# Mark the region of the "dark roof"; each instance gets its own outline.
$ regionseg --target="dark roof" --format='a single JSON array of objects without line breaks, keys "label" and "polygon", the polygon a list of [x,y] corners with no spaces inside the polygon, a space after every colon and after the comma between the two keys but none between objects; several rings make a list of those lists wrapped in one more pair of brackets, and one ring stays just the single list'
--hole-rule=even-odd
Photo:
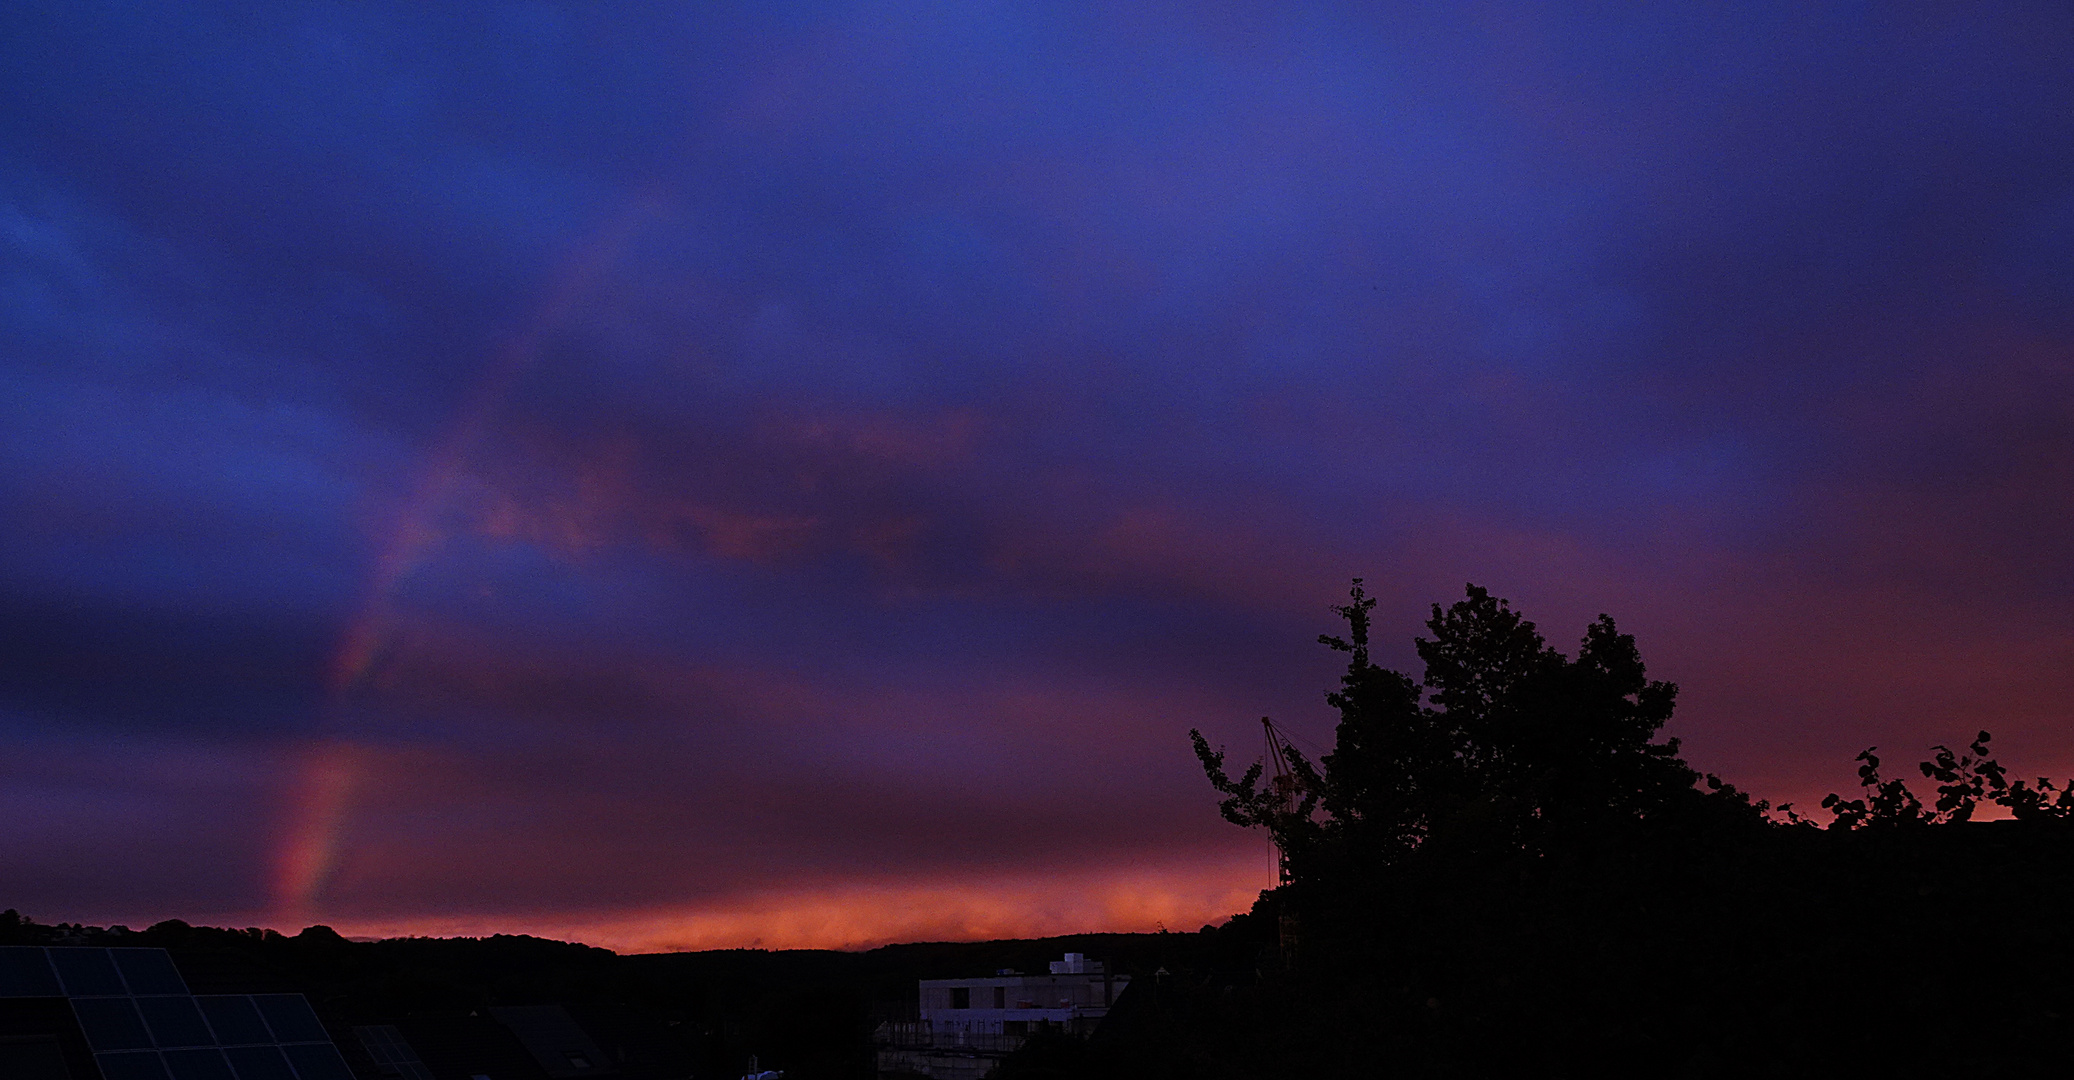
[{"label": "dark roof", "polygon": [[511,1030],[490,1016],[474,1015],[413,1017],[392,1021],[417,1056],[437,1080],[469,1080],[476,1076],[486,1076],[493,1080],[556,1080],[548,1075]]},{"label": "dark roof", "polygon": [[695,1025],[681,1024],[642,1006],[619,1003],[578,1003],[565,1006],[581,1027],[604,1052],[623,1080],[680,1080],[696,1072],[701,1038]]},{"label": "dark roof", "polygon": [[594,1041],[560,1005],[493,1007],[488,1012],[513,1032],[548,1075],[556,1080],[579,1080],[586,1077],[612,1075],[617,1071]]}]

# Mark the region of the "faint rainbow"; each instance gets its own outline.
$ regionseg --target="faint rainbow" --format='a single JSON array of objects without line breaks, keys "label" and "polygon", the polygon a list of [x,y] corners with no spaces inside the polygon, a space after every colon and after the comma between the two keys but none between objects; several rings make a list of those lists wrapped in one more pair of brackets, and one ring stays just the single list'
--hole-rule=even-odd
[{"label": "faint rainbow", "polygon": [[[651,198],[614,217],[573,253],[538,311],[487,367],[429,457],[410,495],[381,537],[359,608],[342,635],[326,670],[324,714],[334,729],[345,704],[364,681],[389,642],[396,622],[395,591],[441,540],[435,517],[465,472],[470,456],[489,430],[521,375],[537,359],[545,339],[563,323],[617,262],[642,225],[660,209]],[[273,859],[272,900],[275,921],[293,927],[315,913],[320,894],[336,865],[355,790],[369,767],[368,754],[347,740],[331,738],[306,746],[296,764],[288,821]]]}]

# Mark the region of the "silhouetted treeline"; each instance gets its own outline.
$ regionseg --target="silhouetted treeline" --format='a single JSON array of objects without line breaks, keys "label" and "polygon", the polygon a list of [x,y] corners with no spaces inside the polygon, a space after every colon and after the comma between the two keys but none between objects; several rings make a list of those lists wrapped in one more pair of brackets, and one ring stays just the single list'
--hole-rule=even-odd
[{"label": "silhouetted treeline", "polygon": [[[351,1041],[351,1025],[427,1017],[466,1016],[490,1006],[565,1004],[610,1054],[623,1049],[632,1056],[622,1075],[738,1078],[754,1054],[762,1067],[784,1069],[793,1080],[856,1079],[875,1076],[871,1029],[880,1020],[913,1012],[918,979],[988,975],[1003,967],[1037,972],[1069,950],[1109,959],[1121,971],[1251,972],[1266,938],[1249,915],[1200,933],[1094,934],[1045,939],[893,945],[862,952],[733,950],[635,955],[525,936],[352,942],[319,925],[288,936],[272,930],[199,928],[174,919],[143,930],[37,923],[11,910],[0,913],[0,944],[149,946],[167,948],[196,992],[295,992],[307,994],[343,1047]],[[673,1066],[641,1070],[643,1061]]]},{"label": "silhouetted treeline", "polygon": [[[1814,1076],[2062,1071],[2074,1046],[2074,797],[2044,779],[2017,784],[1989,754],[1985,731],[1962,754],[1939,746],[1918,770],[1937,787],[1925,797],[1882,775],[1872,750],[1860,756],[1860,797],[1830,796],[1826,830],[1786,806],[1774,809],[1685,764],[1676,741],[1656,739],[1676,702],[1676,687],[1648,679],[1635,642],[1604,615],[1588,629],[1574,658],[1549,647],[1532,624],[1480,588],[1431,617],[1421,680],[1377,667],[1369,658],[1370,600],[1357,580],[1342,615],[1348,632],[1320,639],[1350,659],[1328,702],[1341,713],[1333,751],[1316,764],[1289,749],[1290,791],[1259,765],[1233,777],[1222,754],[1193,732],[1195,747],[1229,821],[1268,829],[1287,852],[1292,881],[1264,897],[1252,925],[1277,927],[1252,974],[1187,971],[1135,988],[1089,1042],[1033,1042],[1001,1077],[1609,1076]],[[2003,804],[2018,820],[1969,823],[1980,802]]]},{"label": "silhouetted treeline", "polygon": [[[1371,662],[1369,600],[1358,581],[1339,613],[1348,630],[1320,640],[1350,660],[1326,701],[1340,713],[1334,748],[1317,763],[1289,750],[1285,786],[1259,765],[1232,776],[1223,753],[1191,734],[1226,819],[1268,829],[1287,852],[1291,880],[1224,925],[1191,934],[1085,935],[1043,940],[899,945],[859,953],[732,951],[634,956],[525,937],[350,942],[320,926],[293,935],[162,923],[143,931],[43,925],[0,913],[0,944],[120,944],[166,946],[199,992],[299,991],[336,1027],[508,1005],[564,1004],[585,1021],[647,1031],[646,1060],[688,1060],[699,1077],[739,1077],[750,1055],[798,1080],[872,1076],[871,1026],[913,1008],[916,980],[1035,970],[1067,950],[1099,957],[1135,979],[1091,1039],[1038,1035],[1000,1068],[996,1079],[1423,1077],[1787,1077],[2058,1074],[2074,1052],[2074,782],[2011,778],[1982,731],[1961,751],[1935,746],[1918,766],[1925,790],[1885,775],[1875,747],[1858,756],[1859,792],[1826,798],[1827,828],[1691,768],[1659,733],[1675,707],[1677,687],[1649,679],[1635,642],[1603,615],[1566,656],[1504,602],[1475,587],[1450,608],[1433,607],[1418,680]],[[2007,809],[2010,821],[1972,821],[1985,803]]]}]

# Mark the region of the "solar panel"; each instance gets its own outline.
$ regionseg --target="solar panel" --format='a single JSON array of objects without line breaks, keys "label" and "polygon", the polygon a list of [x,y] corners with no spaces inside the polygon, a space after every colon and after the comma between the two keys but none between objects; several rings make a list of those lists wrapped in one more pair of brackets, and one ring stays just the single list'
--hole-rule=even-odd
[{"label": "solar panel", "polygon": [[301,1080],[355,1080],[339,1051],[331,1043],[310,1043],[284,1046],[283,1050],[295,1068]]},{"label": "solar panel", "polygon": [[42,948],[23,946],[0,947],[0,997],[50,997],[61,996],[63,992]]},{"label": "solar panel", "polygon": [[217,1041],[192,998],[183,996],[139,997],[134,1000],[157,1046],[164,1048],[214,1046]]},{"label": "solar panel", "polygon": [[495,1007],[487,1010],[514,1034],[550,1077],[567,1078],[601,1074],[607,1071],[605,1058],[592,1040],[561,1006]]},{"label": "solar panel", "polygon": [[249,995],[204,995],[195,999],[215,1034],[218,1045],[229,1046],[248,1044],[270,1043],[275,1041]]},{"label": "solar panel", "polygon": [[278,1042],[329,1042],[329,1037],[305,998],[299,994],[253,995],[253,1000]]},{"label": "solar panel", "polygon": [[127,990],[105,948],[55,947],[47,951],[63,985],[65,994],[72,997],[93,996],[118,996],[126,994]]},{"label": "solar panel", "polygon": [[113,948],[107,951],[127,984],[129,993],[136,995],[187,995],[189,991],[168,953],[164,949],[150,948]]},{"label": "solar panel", "polygon": [[173,1080],[236,1080],[221,1051],[214,1049],[167,1050],[163,1055]]},{"label": "solar panel", "polygon": [[249,1047],[226,1048],[223,1052],[235,1071],[239,1080],[297,1080],[278,1047],[272,1046],[253,1046]]},{"label": "solar panel", "polygon": [[104,1053],[96,1055],[96,1061],[105,1080],[170,1080],[169,1075],[157,1053]]},{"label": "solar panel", "polygon": [[387,1075],[399,1076],[406,1080],[435,1080],[432,1075],[413,1050],[395,1025],[370,1025],[355,1028],[356,1033],[374,1063]]},{"label": "solar panel", "polygon": [[96,1051],[148,1049],[154,1044],[130,998],[73,998],[71,1005],[90,1047]]},{"label": "solar panel", "polygon": [[[105,1080],[356,1080],[306,998],[299,994],[192,996],[169,954],[163,949],[0,946],[0,997],[66,997]],[[0,1053],[0,1080],[12,1080],[19,1063]],[[404,1075],[414,1080],[431,1080],[413,1054]]]}]

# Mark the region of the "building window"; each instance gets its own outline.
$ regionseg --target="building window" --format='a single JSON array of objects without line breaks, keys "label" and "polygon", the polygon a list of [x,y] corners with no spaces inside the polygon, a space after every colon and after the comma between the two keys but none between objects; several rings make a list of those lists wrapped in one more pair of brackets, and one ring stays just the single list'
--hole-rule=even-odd
[{"label": "building window", "polygon": [[993,987],[993,1008],[998,1009],[1004,1009],[1007,1007],[1006,1002],[1006,988],[1002,986]]},{"label": "building window", "polygon": [[1018,1036],[1027,1034],[1028,1026],[1027,1021],[1017,1020],[1008,1020],[1003,1022],[1003,1035],[1009,1035]]},{"label": "building window", "polygon": [[950,1008],[955,1009],[967,1009],[971,1007],[970,1000],[970,987],[952,987],[950,991]]}]

